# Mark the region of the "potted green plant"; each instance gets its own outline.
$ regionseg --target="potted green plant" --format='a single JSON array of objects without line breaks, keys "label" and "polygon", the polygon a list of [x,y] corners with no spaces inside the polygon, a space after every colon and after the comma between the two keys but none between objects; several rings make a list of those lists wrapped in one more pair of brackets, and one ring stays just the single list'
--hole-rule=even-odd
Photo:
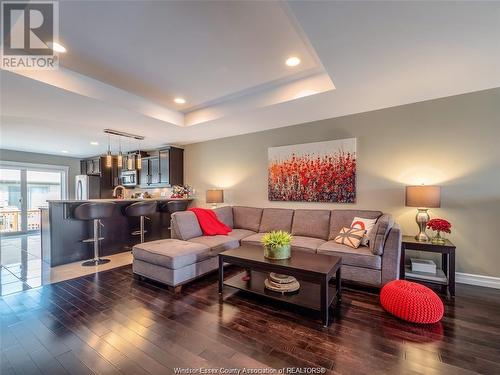
[{"label": "potted green plant", "polygon": [[262,237],[261,242],[264,248],[264,257],[271,259],[287,259],[291,257],[291,245],[292,235],[285,231],[273,231],[266,234]]}]

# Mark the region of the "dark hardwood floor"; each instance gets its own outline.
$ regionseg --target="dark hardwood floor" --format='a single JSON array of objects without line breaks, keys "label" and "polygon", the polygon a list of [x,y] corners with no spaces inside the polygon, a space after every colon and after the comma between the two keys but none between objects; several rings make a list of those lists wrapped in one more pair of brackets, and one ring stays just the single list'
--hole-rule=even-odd
[{"label": "dark hardwood floor", "polygon": [[458,374],[474,372],[500,375],[500,290],[458,285],[456,300],[446,302],[446,313],[441,323],[429,327],[407,324],[390,316],[379,307],[377,294],[357,289],[344,289],[342,309],[329,329],[324,329],[314,315],[298,313],[264,301],[226,289],[223,304],[218,301],[216,274],[190,284],[177,296],[160,285],[134,279],[130,266],[30,290],[0,298],[1,330],[1,374],[132,374],[170,374],[177,367],[212,368],[312,367],[321,366],[329,372],[347,374]]}]

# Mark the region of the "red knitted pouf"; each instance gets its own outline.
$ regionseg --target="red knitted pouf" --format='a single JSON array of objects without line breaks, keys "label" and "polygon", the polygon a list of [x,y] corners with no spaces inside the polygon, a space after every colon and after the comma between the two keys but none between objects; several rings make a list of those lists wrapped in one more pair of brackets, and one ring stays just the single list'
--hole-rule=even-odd
[{"label": "red knitted pouf", "polygon": [[380,293],[380,303],[386,311],[403,320],[415,323],[435,323],[441,320],[444,313],[444,306],[441,300],[437,294],[427,287],[420,284],[403,280],[395,280],[386,284],[382,289]]}]

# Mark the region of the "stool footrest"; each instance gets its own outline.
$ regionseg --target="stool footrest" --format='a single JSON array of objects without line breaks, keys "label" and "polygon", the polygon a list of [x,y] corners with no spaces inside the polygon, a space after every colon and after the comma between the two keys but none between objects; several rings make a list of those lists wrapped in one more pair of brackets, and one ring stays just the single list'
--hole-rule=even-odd
[{"label": "stool footrest", "polygon": [[103,264],[110,262],[110,259],[96,258],[97,259],[92,259],[84,262],[83,261],[82,266],[95,266]]},{"label": "stool footrest", "polygon": [[[88,238],[90,239],[81,240],[82,243],[92,243],[94,242],[94,238]],[[99,237],[98,240],[100,241],[104,240],[104,237]]]},{"label": "stool footrest", "polygon": [[[139,230],[131,232],[131,235],[139,235],[142,233],[140,232],[142,231]],[[146,229],[145,231],[144,229],[144,233],[147,233]]]}]

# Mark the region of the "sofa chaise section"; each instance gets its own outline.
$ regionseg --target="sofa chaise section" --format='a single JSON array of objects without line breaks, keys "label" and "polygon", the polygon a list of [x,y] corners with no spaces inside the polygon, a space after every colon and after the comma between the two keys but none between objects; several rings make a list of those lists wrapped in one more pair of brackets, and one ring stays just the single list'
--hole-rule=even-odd
[{"label": "sofa chaise section", "polygon": [[218,268],[218,254],[223,251],[239,247],[240,245],[239,239],[231,236],[204,236],[194,213],[189,211],[175,212],[172,216],[171,228],[172,238],[148,242],[134,246],[133,251],[133,273],[176,287]]},{"label": "sofa chaise section", "polygon": [[174,287],[196,278],[217,267],[218,263],[217,257],[212,254],[210,249],[207,245],[174,239],[164,239],[135,245],[133,248],[133,273],[139,275],[161,282],[170,286]]}]

